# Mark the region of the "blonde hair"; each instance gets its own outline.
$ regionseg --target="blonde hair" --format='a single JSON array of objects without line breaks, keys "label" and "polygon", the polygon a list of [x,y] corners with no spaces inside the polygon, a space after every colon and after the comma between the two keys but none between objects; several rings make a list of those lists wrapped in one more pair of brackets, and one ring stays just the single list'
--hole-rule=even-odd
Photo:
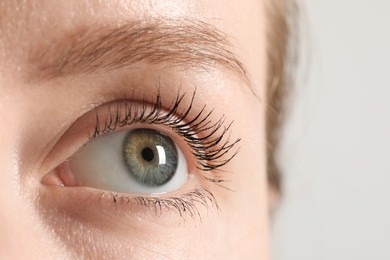
[{"label": "blonde hair", "polygon": [[297,3],[293,0],[269,0],[267,7],[268,23],[267,27],[268,29],[267,35],[268,41],[267,51],[268,55],[267,74],[267,99],[266,122],[267,146],[267,175],[270,186],[277,192],[281,192],[281,178],[280,167],[277,161],[277,153],[280,145],[281,129],[285,116],[286,100],[287,94],[290,90],[293,81],[290,69],[290,65],[296,63],[296,58],[294,48],[296,42],[297,16]]}]

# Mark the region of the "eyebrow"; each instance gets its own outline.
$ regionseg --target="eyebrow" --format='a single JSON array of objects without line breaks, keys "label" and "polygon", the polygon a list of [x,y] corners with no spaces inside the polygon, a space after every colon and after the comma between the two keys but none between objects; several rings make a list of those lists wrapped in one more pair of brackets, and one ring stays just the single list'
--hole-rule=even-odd
[{"label": "eyebrow", "polygon": [[232,46],[227,35],[208,23],[191,20],[160,20],[151,22],[134,21],[115,28],[105,27],[94,25],[76,30],[50,42],[47,47],[42,47],[31,56],[30,60],[36,68],[31,75],[31,79],[40,81],[56,78],[95,72],[104,72],[142,63],[166,66],[176,66],[188,68],[199,68],[207,71],[218,66],[225,68],[236,74],[249,85],[249,79],[244,66],[231,50]]}]

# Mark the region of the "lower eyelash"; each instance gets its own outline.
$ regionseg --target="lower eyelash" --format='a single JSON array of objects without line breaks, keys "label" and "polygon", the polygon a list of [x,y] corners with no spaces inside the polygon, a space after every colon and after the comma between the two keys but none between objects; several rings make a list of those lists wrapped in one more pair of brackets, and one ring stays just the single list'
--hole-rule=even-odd
[{"label": "lower eyelash", "polygon": [[153,197],[131,197],[124,195],[117,194],[110,192],[99,192],[99,201],[104,197],[110,197],[113,203],[123,206],[140,205],[148,208],[154,210],[156,214],[161,214],[165,210],[176,213],[183,219],[188,216],[194,219],[197,218],[202,222],[202,218],[198,206],[202,206],[208,209],[213,208],[219,210],[219,207],[216,199],[210,190],[204,187],[202,187],[193,190],[182,195],[181,196],[165,198]]},{"label": "lower eyelash", "polygon": [[[163,125],[171,128],[188,143],[193,155],[196,159],[198,169],[206,173],[206,179],[216,184],[225,188],[220,184],[226,180],[222,179],[220,174],[211,174],[207,172],[218,170],[219,172],[223,172],[219,169],[230,162],[238,152],[238,149],[234,149],[241,140],[240,137],[233,141],[230,140],[231,127],[233,122],[225,126],[226,119],[224,115],[216,122],[214,123],[209,119],[214,110],[205,113],[206,105],[192,118],[188,118],[193,107],[196,91],[192,94],[191,101],[187,108],[180,112],[178,111],[180,105],[183,101],[185,94],[178,93],[173,103],[168,108],[166,113],[164,108],[163,110],[160,92],[158,91],[155,102],[151,104],[144,99],[140,102],[130,102],[128,99],[121,102],[115,102],[108,106],[106,116],[102,122],[96,107],[96,125],[95,130],[90,139],[92,140],[100,135],[115,131],[118,127],[122,127],[136,123]],[[152,109],[148,110],[151,105]]]}]

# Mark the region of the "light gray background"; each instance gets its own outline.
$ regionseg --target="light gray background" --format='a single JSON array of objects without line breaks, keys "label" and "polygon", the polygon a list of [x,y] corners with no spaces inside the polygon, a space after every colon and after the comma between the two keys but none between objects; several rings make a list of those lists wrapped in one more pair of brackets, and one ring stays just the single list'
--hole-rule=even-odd
[{"label": "light gray background", "polygon": [[390,254],[390,1],[380,0],[305,0],[301,3],[304,7],[301,19],[303,26],[303,42],[300,49],[303,62],[298,74],[298,85],[294,99],[294,108],[289,121],[281,159],[285,169],[285,191],[281,207],[275,219],[273,230],[273,260],[320,260],[324,259],[341,260],[390,260]]}]

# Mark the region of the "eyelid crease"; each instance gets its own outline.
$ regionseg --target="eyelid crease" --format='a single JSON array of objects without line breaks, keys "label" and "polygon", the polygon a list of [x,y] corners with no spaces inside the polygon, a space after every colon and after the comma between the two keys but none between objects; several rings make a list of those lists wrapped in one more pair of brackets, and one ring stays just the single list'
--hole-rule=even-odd
[{"label": "eyelid crease", "polygon": [[232,122],[225,126],[226,115],[221,116],[214,124],[210,118],[214,110],[206,112],[206,106],[203,106],[201,110],[195,114],[194,118],[189,119],[196,93],[195,88],[187,108],[179,112],[179,108],[183,101],[186,94],[181,94],[178,92],[175,99],[167,109],[163,108],[160,91],[157,92],[157,96],[152,104],[144,99],[140,102],[132,102],[127,99],[120,101],[114,101],[106,106],[105,118],[101,119],[100,107],[95,108],[96,116],[96,126],[94,132],[90,137],[90,141],[96,138],[102,134],[107,134],[114,131],[118,128],[138,123],[160,125],[166,126],[170,128],[187,142],[192,154],[196,159],[196,167],[206,174],[206,179],[222,187],[226,188],[221,184],[226,181],[222,179],[221,173],[223,172],[221,168],[231,161],[238,153],[238,148],[234,150],[241,139],[230,140]]}]

